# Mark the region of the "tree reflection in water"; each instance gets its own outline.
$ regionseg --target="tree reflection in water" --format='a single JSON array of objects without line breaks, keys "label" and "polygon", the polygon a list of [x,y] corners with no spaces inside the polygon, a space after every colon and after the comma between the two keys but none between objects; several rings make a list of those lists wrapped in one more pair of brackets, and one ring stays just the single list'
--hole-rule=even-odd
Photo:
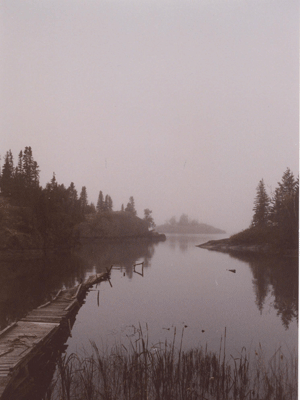
[{"label": "tree reflection in water", "polygon": [[[199,235],[195,234],[168,234],[167,237],[167,242],[170,248],[174,250],[178,247],[181,252],[184,253],[188,251],[190,247],[194,247],[199,244],[199,240]],[[203,238],[200,239],[204,242],[206,241],[204,235]],[[209,240],[212,238],[210,237],[207,239]]]},{"label": "tree reflection in water", "polygon": [[298,259],[293,257],[274,257],[240,254],[231,254],[230,256],[248,263],[253,275],[253,284],[256,297],[256,305],[262,314],[268,295],[273,296],[273,301],[269,304],[277,311],[277,315],[280,316],[283,325],[287,330],[291,322],[295,319],[298,321]]},{"label": "tree reflection in water", "polygon": [[0,330],[4,329],[10,323],[21,318],[30,310],[51,299],[60,289],[74,287],[78,282],[78,277],[83,275],[84,265],[83,260],[76,256],[68,254],[54,255],[35,260],[27,260],[1,261],[0,266],[1,279],[0,282]]},{"label": "tree reflection in water", "polygon": [[157,243],[152,243],[146,240],[140,239],[128,239],[124,241],[94,241],[91,243],[85,245],[78,251],[78,255],[85,260],[86,271],[94,271],[98,273],[104,271],[112,265],[114,265],[127,275],[130,280],[133,275],[133,265],[138,262],[143,262],[146,268],[151,265],[150,261],[154,254],[155,250],[155,246],[160,245]]},{"label": "tree reflection in water", "polygon": [[104,271],[113,264],[118,266],[131,280],[133,273],[133,265],[137,262],[144,262],[144,268],[150,267],[150,260],[154,253],[155,244],[142,240],[128,240],[121,242],[95,242],[83,246],[74,254],[67,254],[53,255],[39,259],[4,261],[0,261],[0,272],[1,276],[0,285],[0,331],[12,322],[21,318],[29,311],[35,308],[49,300],[61,289],[73,287],[80,282],[85,279],[87,273],[93,271],[100,272]]}]

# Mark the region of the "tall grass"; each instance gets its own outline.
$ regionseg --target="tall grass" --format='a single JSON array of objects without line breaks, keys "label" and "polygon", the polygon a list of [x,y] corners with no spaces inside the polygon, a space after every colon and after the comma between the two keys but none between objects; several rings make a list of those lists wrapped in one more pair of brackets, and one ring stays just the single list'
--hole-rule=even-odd
[{"label": "tall grass", "polygon": [[298,360],[296,355],[291,355],[290,359],[286,358],[279,348],[269,362],[265,362],[261,346],[255,353],[255,359],[251,361],[244,347],[237,359],[226,355],[226,329],[224,335],[221,339],[219,353],[209,352],[206,346],[185,351],[182,348],[184,329],[183,327],[177,347],[177,333],[175,327],[172,341],[150,345],[147,325],[145,334],[140,325],[136,332],[136,337],[130,342],[128,348],[121,344],[109,351],[101,352],[94,342],[92,345],[92,354],[79,357],[75,354],[65,355],[59,361],[56,377],[44,398],[48,400],[153,400],[208,400],[212,399],[223,400],[231,399],[242,400],[297,399]]}]

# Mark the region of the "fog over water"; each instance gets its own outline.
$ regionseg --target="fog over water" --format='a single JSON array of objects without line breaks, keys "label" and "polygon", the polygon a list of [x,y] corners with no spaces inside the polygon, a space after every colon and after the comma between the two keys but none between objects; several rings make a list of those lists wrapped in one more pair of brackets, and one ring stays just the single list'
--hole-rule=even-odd
[{"label": "fog over water", "polygon": [[138,214],[142,217],[144,208],[151,208],[156,223],[160,224],[173,215],[179,217],[183,212],[198,220],[233,233],[250,226],[257,183],[263,178],[269,191],[274,190],[287,166],[298,176],[299,86],[299,5],[297,0],[213,0],[110,0],[29,0],[2,0],[0,10],[0,120],[1,166],[6,151],[11,149],[16,163],[19,151],[30,145],[41,170],[40,176],[43,187],[56,172],[57,181],[68,186],[73,181],[78,191],[86,185],[89,201],[96,203],[99,191],[111,195],[116,211],[133,196]]}]

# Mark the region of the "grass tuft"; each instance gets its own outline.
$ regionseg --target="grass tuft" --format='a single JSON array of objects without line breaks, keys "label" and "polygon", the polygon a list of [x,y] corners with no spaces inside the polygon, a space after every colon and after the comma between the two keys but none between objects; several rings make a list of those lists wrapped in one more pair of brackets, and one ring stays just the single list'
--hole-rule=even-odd
[{"label": "grass tuft", "polygon": [[223,400],[265,400],[269,399],[284,400],[297,400],[298,366],[297,355],[293,355],[288,359],[279,348],[268,363],[265,362],[261,345],[255,353],[255,359],[250,363],[250,357],[244,347],[237,359],[232,356],[226,357],[226,328],[224,335],[221,339],[219,353],[209,352],[207,346],[184,351],[182,347],[184,331],[183,327],[179,341],[179,347],[176,346],[176,328],[174,328],[173,338],[171,342],[158,343],[154,345],[149,344],[148,328],[146,324],[146,332],[140,326],[135,330],[136,334],[127,347],[122,344],[113,348],[108,352],[101,352],[95,343],[92,343],[92,354],[82,357],[72,354],[68,356],[64,355],[59,361],[56,376],[52,383],[51,390],[44,399],[51,400],[148,400],[210,400],[214,399]]}]

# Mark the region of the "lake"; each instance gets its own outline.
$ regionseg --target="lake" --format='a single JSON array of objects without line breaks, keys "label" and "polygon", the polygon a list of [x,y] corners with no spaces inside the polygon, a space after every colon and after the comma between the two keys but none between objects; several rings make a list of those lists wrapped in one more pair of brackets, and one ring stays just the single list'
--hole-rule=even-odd
[{"label": "lake", "polygon": [[[154,345],[166,339],[172,342],[175,326],[178,343],[183,330],[183,347],[188,348],[200,345],[207,346],[210,351],[219,351],[221,338],[226,331],[226,353],[235,357],[239,355],[244,346],[250,355],[261,346],[266,359],[270,358],[280,346],[285,355],[297,353],[298,329],[298,260],[293,258],[246,256],[233,257],[227,254],[201,249],[195,246],[208,240],[226,237],[222,235],[167,235],[167,241],[149,245],[143,241],[129,241],[121,243],[94,243],[81,249],[80,258],[86,261],[77,278],[84,279],[113,265],[110,282],[103,282],[89,293],[83,306],[79,311],[68,342],[68,353],[91,349],[90,341],[94,341],[103,350],[120,343],[126,345],[135,338],[136,329],[141,326],[144,332],[148,331],[149,341]],[[143,262],[143,265],[132,266]]]},{"label": "lake", "polygon": [[200,346],[207,347],[209,351],[219,352],[221,341],[223,347],[226,328],[226,359],[239,358],[244,347],[251,360],[255,359],[256,349],[268,361],[279,348],[289,361],[291,355],[296,355],[298,347],[298,258],[287,258],[240,255],[238,257],[195,247],[211,239],[220,239],[225,235],[167,235],[167,241],[158,243],[149,243],[144,240],[130,240],[115,242],[95,242],[82,246],[75,255],[58,255],[36,260],[0,261],[0,329],[21,318],[30,310],[49,300],[61,289],[73,287],[89,276],[104,271],[113,264],[110,282],[102,282],[87,294],[84,304],[79,310],[70,336],[64,346],[60,343],[55,351],[50,350],[52,360],[42,379],[35,377],[38,389],[34,387],[32,393],[36,391],[35,399],[41,399],[54,374],[56,351],[63,349],[69,354],[73,353],[84,354],[92,352],[91,342],[95,342],[100,351],[108,351],[116,345],[122,344],[126,347],[137,338],[140,327],[149,338],[150,345],[156,346],[166,340],[171,344],[176,330],[175,346],[179,347],[182,333],[184,350]]}]

